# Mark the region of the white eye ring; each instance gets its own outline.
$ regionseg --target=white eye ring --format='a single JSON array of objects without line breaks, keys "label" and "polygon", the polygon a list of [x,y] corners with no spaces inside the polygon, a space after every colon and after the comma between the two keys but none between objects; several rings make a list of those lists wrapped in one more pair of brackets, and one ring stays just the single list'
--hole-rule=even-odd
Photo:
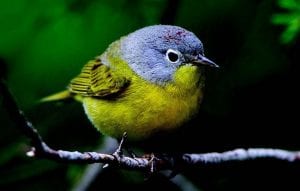
[{"label": "white eye ring", "polygon": [[166,53],[166,59],[171,63],[177,63],[179,62],[181,57],[181,53],[178,51],[172,49],[168,49]]}]

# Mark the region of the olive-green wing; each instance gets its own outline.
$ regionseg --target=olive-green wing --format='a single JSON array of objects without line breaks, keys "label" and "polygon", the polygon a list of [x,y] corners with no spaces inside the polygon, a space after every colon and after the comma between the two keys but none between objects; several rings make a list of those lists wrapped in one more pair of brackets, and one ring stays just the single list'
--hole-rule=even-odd
[{"label": "olive-green wing", "polygon": [[84,96],[100,97],[104,97],[116,94],[121,92],[125,90],[129,82],[125,77],[117,74],[108,66],[102,64],[100,60],[92,60],[87,63],[83,68],[80,74],[71,81],[69,85],[69,90],[70,92]]}]

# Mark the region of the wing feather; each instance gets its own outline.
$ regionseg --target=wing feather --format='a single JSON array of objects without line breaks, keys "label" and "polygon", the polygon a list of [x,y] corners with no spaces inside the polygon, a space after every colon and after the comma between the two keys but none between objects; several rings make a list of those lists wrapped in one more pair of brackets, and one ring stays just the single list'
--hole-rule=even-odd
[{"label": "wing feather", "polygon": [[83,68],[80,74],[71,81],[69,87],[70,92],[84,96],[100,97],[104,97],[121,92],[125,89],[129,82],[129,80],[124,77],[117,74],[108,66],[102,64],[100,60],[92,60],[87,63]]}]

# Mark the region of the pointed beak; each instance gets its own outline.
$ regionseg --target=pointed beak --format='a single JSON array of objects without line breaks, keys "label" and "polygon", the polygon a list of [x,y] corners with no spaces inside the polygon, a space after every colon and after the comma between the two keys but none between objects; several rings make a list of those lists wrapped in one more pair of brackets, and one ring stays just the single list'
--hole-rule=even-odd
[{"label": "pointed beak", "polygon": [[200,54],[198,54],[192,61],[193,64],[198,65],[198,64],[207,65],[211,67],[218,68],[220,67],[215,63],[209,59],[204,56],[203,56]]}]

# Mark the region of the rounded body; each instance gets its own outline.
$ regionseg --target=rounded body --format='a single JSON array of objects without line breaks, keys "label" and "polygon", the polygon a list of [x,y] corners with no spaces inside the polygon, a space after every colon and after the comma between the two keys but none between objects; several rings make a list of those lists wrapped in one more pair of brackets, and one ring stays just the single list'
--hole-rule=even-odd
[{"label": "rounded body", "polygon": [[139,140],[149,137],[155,133],[161,131],[166,131],[171,130],[180,126],[191,118],[197,111],[202,98],[202,86],[203,84],[198,66],[187,65],[179,68],[174,77],[174,83],[171,83],[165,86],[159,86],[148,82],[133,74],[130,85],[126,91],[122,96],[115,99],[99,99],[91,97],[84,97],[82,101],[87,115],[96,128],[102,133],[116,138],[120,138],[124,132],[127,132],[129,140]]},{"label": "rounded body", "polygon": [[143,140],[151,137],[158,132],[169,131],[179,127],[189,120],[198,111],[203,95],[204,77],[202,73],[202,66],[209,65],[214,67],[218,66],[205,57],[202,43],[194,34],[180,27],[165,25],[156,25],[143,28],[132,33],[112,43],[102,55],[85,65],[80,75],[71,81],[70,91],[76,95],[80,95],[86,113],[93,125],[102,133],[115,138],[121,138],[125,131],[128,135],[129,139],[135,141]]}]

